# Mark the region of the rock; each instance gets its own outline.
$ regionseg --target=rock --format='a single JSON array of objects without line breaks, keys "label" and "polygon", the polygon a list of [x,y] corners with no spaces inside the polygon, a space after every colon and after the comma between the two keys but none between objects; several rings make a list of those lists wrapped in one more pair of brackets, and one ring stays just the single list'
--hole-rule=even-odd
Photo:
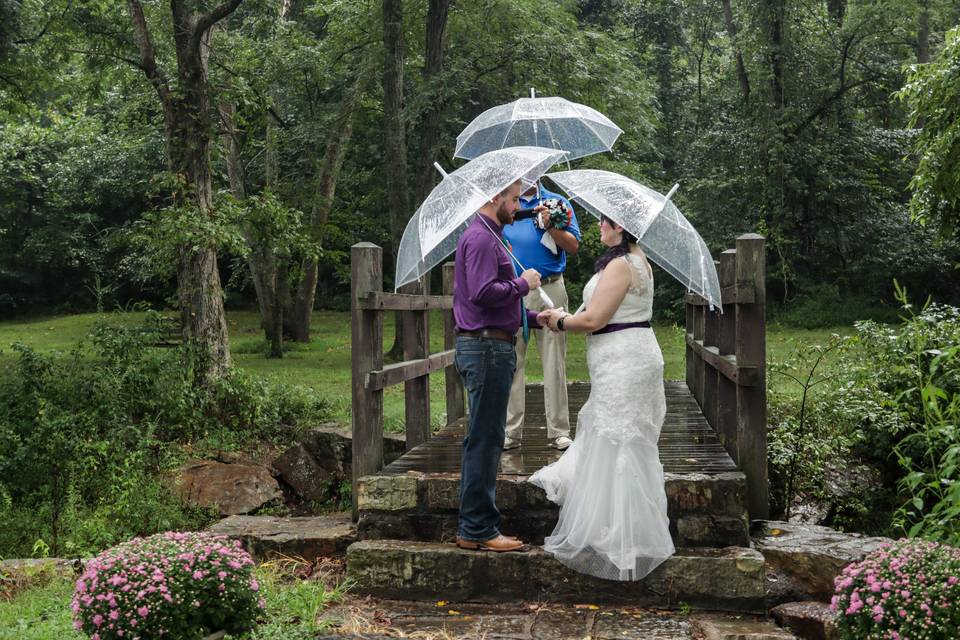
[{"label": "rock", "polygon": [[82,573],[83,567],[86,560],[76,559],[48,558],[32,559],[8,559],[0,560],[0,575],[23,573],[29,575],[35,575],[48,572],[60,576],[65,576]]},{"label": "rock", "polygon": [[831,610],[829,605],[815,601],[806,601],[788,603],[777,606],[771,610],[771,615],[781,626],[789,628],[803,640],[838,640],[839,636],[835,627],[837,614]]},{"label": "rock", "polygon": [[858,495],[864,495],[870,492],[871,488],[882,486],[883,482],[882,473],[877,469],[868,465],[858,464],[840,467],[827,463],[824,473],[824,488],[828,496],[838,499],[845,499]]},{"label": "rock", "polygon": [[[310,430],[304,438],[302,443],[320,466],[330,472],[347,477],[351,476],[352,460],[352,432],[350,426],[342,426],[336,423],[326,423]],[[405,453],[405,436],[385,433],[383,438],[384,464],[389,464]]]},{"label": "rock", "polygon": [[418,482],[416,477],[411,475],[387,475],[383,476],[367,476],[359,479],[357,488],[358,510],[372,510],[390,512],[416,508],[418,501]]},{"label": "rock", "polygon": [[833,580],[847,564],[862,560],[865,555],[892,541],[886,538],[864,536],[859,534],[839,532],[822,526],[771,521],[756,521],[753,539],[756,549],[762,553],[767,567],[768,597],[771,604],[805,600],[829,601],[834,592]]},{"label": "rock", "polygon": [[[410,472],[403,474],[384,474],[362,478],[355,487],[360,513],[359,532],[361,539],[405,539],[429,541],[451,540],[455,537],[459,504],[459,474]],[[747,516],[744,505],[745,477],[741,472],[666,474],[666,490],[672,534],[676,547],[707,547],[750,546]],[[526,476],[499,476],[496,481],[496,502],[501,514],[501,527],[504,532],[539,545],[556,525],[559,507],[547,499],[542,489],[526,481]]]},{"label": "rock", "polygon": [[303,444],[299,444],[290,447],[279,457],[273,462],[273,466],[286,483],[290,485],[301,498],[312,501],[321,502],[328,497],[327,493],[331,472],[321,467]]},{"label": "rock", "polygon": [[258,465],[226,464],[214,461],[194,461],[188,463],[179,470],[176,489],[181,498],[190,505],[206,508],[217,506],[220,515],[235,515],[248,513],[282,496],[278,483],[266,468]]},{"label": "rock", "polygon": [[689,640],[693,637],[691,633],[691,625],[687,620],[669,615],[662,612],[649,612],[645,614],[609,611],[601,611],[596,614],[592,632],[589,637],[599,640]]},{"label": "rock", "polygon": [[698,628],[704,640],[796,640],[796,636],[778,627],[769,621],[752,619],[735,620],[733,619],[697,618],[693,620],[693,625]]},{"label": "rock", "polygon": [[764,611],[763,557],[752,549],[733,547],[722,549],[681,549],[640,582],[624,582],[601,580],[569,569],[536,546],[526,553],[485,553],[462,550],[450,544],[388,540],[363,540],[350,546],[347,557],[348,577],[354,582],[358,593],[381,598],[408,600],[447,600],[459,602],[507,602],[517,600],[543,600],[553,602],[600,602],[677,607],[681,602],[705,609],[735,611]]},{"label": "rock", "polygon": [[209,527],[211,532],[241,540],[250,553],[261,560],[280,555],[301,557],[309,561],[319,557],[343,555],[347,547],[357,539],[350,514],[333,514],[324,516],[283,518],[268,516],[231,516]]}]

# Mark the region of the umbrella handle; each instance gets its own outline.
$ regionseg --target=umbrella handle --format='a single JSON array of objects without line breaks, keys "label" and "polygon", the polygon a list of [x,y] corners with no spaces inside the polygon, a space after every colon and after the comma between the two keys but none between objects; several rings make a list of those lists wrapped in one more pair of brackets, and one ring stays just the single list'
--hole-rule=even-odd
[{"label": "umbrella handle", "polygon": [[537,289],[540,295],[542,300],[547,307],[552,308],[556,308],[556,306],[552,300],[541,287]]}]

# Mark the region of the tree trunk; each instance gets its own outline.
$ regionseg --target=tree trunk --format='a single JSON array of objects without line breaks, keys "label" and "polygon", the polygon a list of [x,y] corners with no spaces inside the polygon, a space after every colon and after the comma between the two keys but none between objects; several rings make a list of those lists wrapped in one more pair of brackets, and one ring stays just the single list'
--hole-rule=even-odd
[{"label": "tree trunk", "polygon": [[[310,219],[310,235],[319,246],[322,242],[323,229],[327,222],[335,196],[336,186],[353,128],[354,117],[364,92],[368,75],[367,65],[362,65],[356,74],[354,82],[346,91],[342,97],[337,116],[328,137],[324,156],[319,171]],[[292,339],[299,342],[309,342],[311,322],[318,276],[318,264],[315,258],[307,258],[302,262],[300,279],[289,323],[289,329]]]},{"label": "tree trunk", "polygon": [[746,71],[743,59],[742,53],[737,42],[737,28],[733,16],[731,4],[731,0],[722,0],[722,5],[726,30],[730,39],[734,55],[738,80],[742,96],[745,102],[749,102],[750,92],[750,87],[749,78]]},{"label": "tree trunk", "polygon": [[783,0],[766,0],[767,10],[768,42],[769,52],[768,56],[771,68],[770,88],[772,106],[780,118],[784,107],[784,85],[783,8]]},{"label": "tree trunk", "polygon": [[[272,254],[256,243],[254,234],[245,229],[245,239],[250,249],[247,261],[253,283],[258,304],[262,328],[268,341],[273,343],[275,325],[273,312],[274,296],[273,283],[276,277],[276,265]],[[232,195],[240,202],[246,199],[243,168],[237,132],[233,125],[234,106],[225,101],[220,104],[221,119],[224,130],[222,137],[229,184]]]},{"label": "tree trunk", "polygon": [[415,183],[415,202],[417,206],[424,201],[435,184],[436,173],[432,163],[436,160],[437,150],[440,139],[440,121],[445,100],[441,95],[439,76],[442,71],[445,54],[445,34],[450,0],[430,0],[428,9],[423,77],[425,86],[431,99],[424,114],[420,131],[420,146],[417,161]]},{"label": "tree trunk", "polygon": [[[211,50],[212,28],[236,10],[242,0],[227,0],[206,14],[193,14],[181,0],[171,0],[177,67],[178,86],[172,91],[168,80],[157,64],[148,26],[139,0],[127,0],[140,58],[140,67],[156,90],[164,110],[167,159],[170,172],[184,182],[175,195],[180,205],[195,207],[200,217],[213,218],[210,152],[213,124],[207,85],[207,59]],[[205,356],[196,374],[203,383],[226,374],[230,366],[230,353],[216,253],[213,243],[195,246],[191,243],[179,247],[177,265],[178,289],[184,342]]]},{"label": "tree trunk", "polygon": [[828,12],[838,26],[842,26],[847,8],[847,0],[827,0]]},{"label": "tree trunk", "polygon": [[[404,46],[403,7],[402,0],[382,0],[383,14],[384,65],[383,80],[384,104],[384,164],[389,200],[391,231],[391,251],[395,269],[398,249],[405,225],[410,216],[407,177],[407,155],[404,123],[402,117],[404,58],[405,51]],[[402,357],[402,324],[399,320],[399,314],[395,314],[396,333],[394,342],[387,357],[396,361]]]},{"label": "tree trunk", "polygon": [[918,63],[923,64],[930,62],[930,51],[929,38],[930,34],[929,21],[930,12],[929,7],[926,3],[921,3],[920,11],[918,17],[917,42],[917,57]]}]

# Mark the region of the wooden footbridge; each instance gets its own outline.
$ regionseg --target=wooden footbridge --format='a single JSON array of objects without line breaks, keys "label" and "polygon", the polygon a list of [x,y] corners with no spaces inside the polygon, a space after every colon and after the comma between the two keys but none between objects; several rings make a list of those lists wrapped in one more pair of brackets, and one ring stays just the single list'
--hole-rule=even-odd
[{"label": "wooden footbridge", "polygon": [[[722,292],[723,314],[697,295],[686,294],[686,380],[666,382],[667,414],[658,446],[665,473],[671,531],[679,553],[648,579],[624,591],[556,569],[532,568],[546,561],[535,553],[526,560],[480,566],[473,556],[450,555],[457,519],[461,443],[466,425],[464,391],[454,365],[455,328],[452,311],[453,263],[443,265],[443,295],[405,294],[382,291],[382,248],[366,242],[352,246],[352,401],[354,514],[360,539],[348,553],[348,570],[362,591],[386,597],[429,598],[433,582],[461,600],[487,599],[491,580],[513,597],[575,597],[584,588],[610,597],[657,604],[678,599],[708,608],[755,610],[763,598],[763,562],[750,547],[749,521],[768,517],[765,361],[765,278],[764,237],[750,234],[737,238],[735,248],[723,251],[717,264]],[[561,455],[547,441],[542,386],[529,384],[521,447],[502,454],[497,490],[502,531],[539,545],[556,523],[558,510],[526,477]],[[406,453],[388,466],[383,465],[383,392],[389,385],[405,385]],[[401,311],[405,361],[385,366],[383,351],[384,313]],[[429,374],[445,371],[447,424],[433,435],[430,428]],[[445,351],[429,354],[427,316],[432,309],[443,310]],[[589,393],[589,381],[569,383],[571,425]],[[714,572],[722,583],[737,587],[708,588],[696,581],[682,582],[689,573]],[[515,586],[517,572],[530,574],[526,585]],[[496,572],[507,571],[513,578],[498,580]],[[684,566],[682,577],[670,572]],[[451,574],[467,576],[454,583]]]}]

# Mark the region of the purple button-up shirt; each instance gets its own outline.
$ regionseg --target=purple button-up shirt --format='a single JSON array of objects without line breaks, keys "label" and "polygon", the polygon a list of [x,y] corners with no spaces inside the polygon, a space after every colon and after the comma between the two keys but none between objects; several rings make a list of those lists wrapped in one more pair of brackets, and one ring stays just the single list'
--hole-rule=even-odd
[{"label": "purple button-up shirt", "polygon": [[[502,226],[478,213],[459,239],[456,251],[453,311],[457,327],[463,330],[476,330],[484,328],[496,328],[514,334],[521,325],[521,300],[529,291],[529,284],[521,277],[517,276],[510,257],[501,242]],[[538,329],[535,312],[527,311],[529,326]],[[496,235],[489,232],[484,221]]]}]

